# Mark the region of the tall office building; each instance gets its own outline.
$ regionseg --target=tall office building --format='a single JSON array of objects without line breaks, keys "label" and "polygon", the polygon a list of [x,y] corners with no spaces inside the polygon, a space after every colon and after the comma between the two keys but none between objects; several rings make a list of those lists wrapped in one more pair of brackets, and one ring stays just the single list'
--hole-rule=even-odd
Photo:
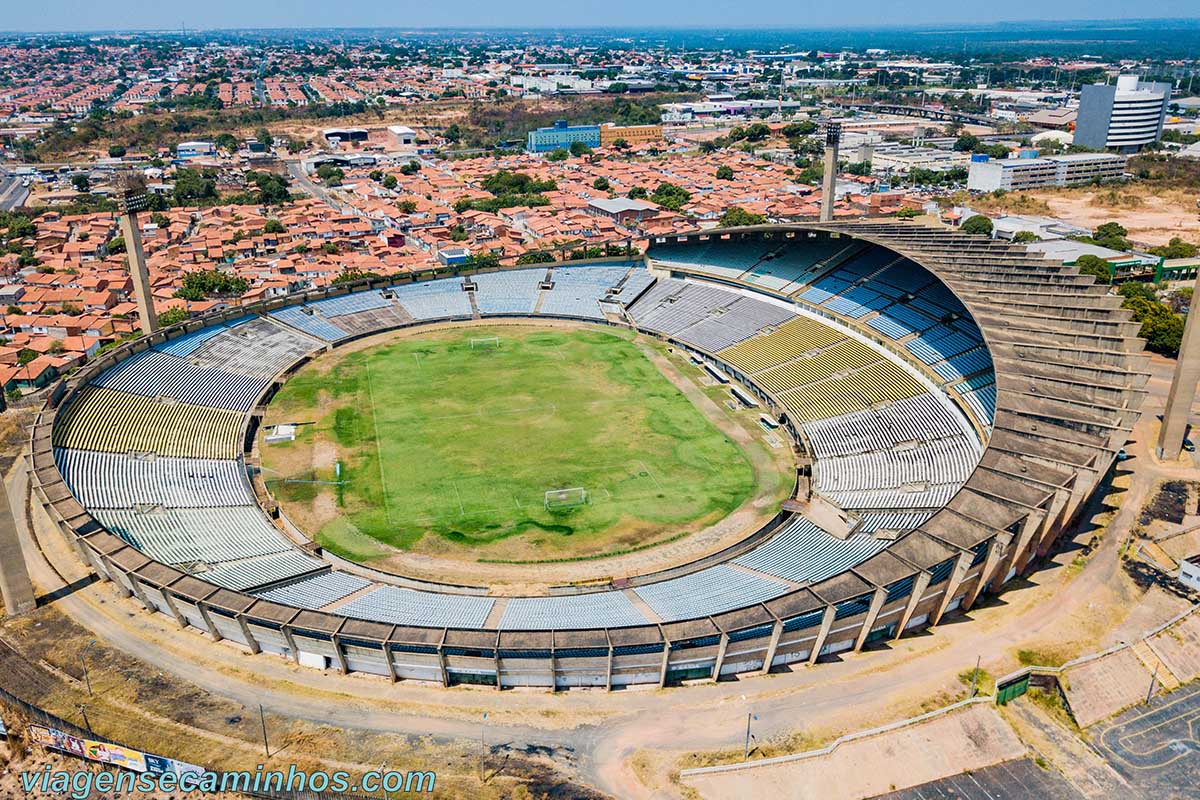
[{"label": "tall office building", "polygon": [[1115,85],[1100,84],[1083,86],[1074,139],[1075,144],[1095,149],[1112,148],[1124,153],[1136,152],[1146,145],[1158,140],[1161,135],[1172,87],[1170,83],[1141,82],[1136,75],[1121,75]]}]

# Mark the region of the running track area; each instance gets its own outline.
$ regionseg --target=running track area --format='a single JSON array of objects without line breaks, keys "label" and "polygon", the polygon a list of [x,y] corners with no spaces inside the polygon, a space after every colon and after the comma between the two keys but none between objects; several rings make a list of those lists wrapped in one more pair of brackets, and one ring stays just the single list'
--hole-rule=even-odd
[{"label": "running track area", "polygon": [[880,796],[875,800],[1083,800],[1083,796],[1057,771],[1040,767],[1031,759],[1020,759],[999,764],[969,773],[964,773]]},{"label": "running track area", "polygon": [[1193,684],[1152,700],[1150,704],[1133,708],[1093,731],[1098,748],[1114,768],[1147,798],[1195,798],[1200,796],[1200,685]]}]

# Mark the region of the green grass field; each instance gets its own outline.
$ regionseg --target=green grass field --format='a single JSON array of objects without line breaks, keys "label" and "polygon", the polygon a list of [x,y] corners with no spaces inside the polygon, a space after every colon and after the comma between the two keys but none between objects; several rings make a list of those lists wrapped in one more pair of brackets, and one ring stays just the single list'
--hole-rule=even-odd
[{"label": "green grass field", "polygon": [[[360,351],[330,354],[291,379],[273,402],[268,421],[312,421],[293,443],[263,447],[267,481],[288,512],[330,550],[351,558],[369,559],[383,555],[377,541],[406,550],[502,560],[554,559],[613,552],[667,539],[712,523],[740,506],[754,491],[755,475],[748,457],[674,387],[624,331],[496,326],[435,332]],[[546,491],[583,486],[588,503],[563,509],[545,509]],[[498,335],[499,347],[471,347],[471,340]]]}]

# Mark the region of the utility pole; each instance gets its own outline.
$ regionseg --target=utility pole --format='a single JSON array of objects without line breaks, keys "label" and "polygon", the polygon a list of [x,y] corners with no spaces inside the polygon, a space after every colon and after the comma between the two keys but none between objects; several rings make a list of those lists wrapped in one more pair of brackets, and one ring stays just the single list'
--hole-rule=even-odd
[{"label": "utility pole", "polygon": [[752,738],[751,731],[751,721],[757,718],[752,712],[748,712],[747,717],[745,737],[744,756],[743,762],[748,760],[750,749],[750,742]]},{"label": "utility pole", "polygon": [[89,733],[89,734],[94,736],[94,732],[90,723],[90,721],[87,715],[87,706],[84,704],[80,704],[78,708],[84,720],[85,726]]},{"label": "utility pole", "polygon": [[1152,676],[1145,703],[1149,704],[1152,698],[1157,682],[1158,663],[1157,665],[1156,663]]},{"label": "utility pole", "polygon": [[973,674],[971,686],[970,697],[974,698],[977,692],[978,678],[979,673],[981,656],[977,656],[977,663]]},{"label": "utility pole", "polygon": [[267,728],[265,722],[265,713],[262,705],[259,703],[260,720],[264,744],[265,756],[269,759],[270,755]]},{"label": "utility pole", "polygon": [[96,644],[95,640],[91,640],[81,652],[80,657],[85,684],[89,697],[93,696],[89,673],[87,665],[87,655],[92,646]]}]

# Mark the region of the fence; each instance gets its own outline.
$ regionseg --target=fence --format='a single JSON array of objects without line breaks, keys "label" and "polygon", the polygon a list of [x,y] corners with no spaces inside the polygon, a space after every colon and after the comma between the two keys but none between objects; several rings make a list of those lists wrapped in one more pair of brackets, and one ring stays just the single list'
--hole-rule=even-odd
[{"label": "fence", "polygon": [[[77,738],[100,742],[140,753],[138,749],[121,744],[82,728],[54,714],[23,700],[0,686],[0,703],[16,709],[33,723],[65,733]],[[297,791],[239,788],[237,794],[269,800],[379,800],[374,796],[342,794],[310,791]],[[18,735],[18,727],[10,726],[8,732],[10,736]],[[220,780],[226,773],[213,770]],[[103,764],[103,766],[118,766],[114,764]],[[58,751],[65,755],[75,754]]]}]

